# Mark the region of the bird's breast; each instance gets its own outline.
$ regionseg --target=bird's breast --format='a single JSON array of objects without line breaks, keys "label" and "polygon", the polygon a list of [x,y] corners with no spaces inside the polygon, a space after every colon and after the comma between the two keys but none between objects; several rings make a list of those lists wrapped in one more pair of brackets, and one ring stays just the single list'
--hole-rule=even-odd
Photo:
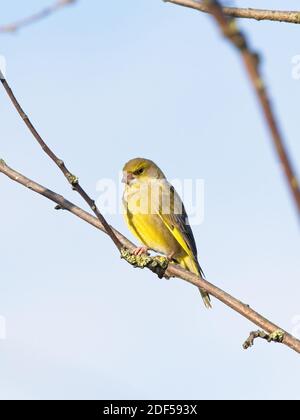
[{"label": "bird's breast", "polygon": [[125,210],[125,219],[131,231],[143,244],[157,252],[167,255],[174,254],[181,254],[183,250],[160,216],[154,203],[141,196],[140,189],[139,191],[134,188],[126,188],[123,199]]}]

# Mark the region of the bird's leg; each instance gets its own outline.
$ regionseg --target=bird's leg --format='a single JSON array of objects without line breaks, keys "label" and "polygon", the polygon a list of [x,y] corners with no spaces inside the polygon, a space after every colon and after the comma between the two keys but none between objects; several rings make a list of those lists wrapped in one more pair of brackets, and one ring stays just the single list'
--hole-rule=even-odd
[{"label": "bird's leg", "polygon": [[175,252],[170,253],[172,254],[167,255],[168,260],[171,262],[173,261],[175,254]]},{"label": "bird's leg", "polygon": [[137,247],[133,252],[134,255],[136,256],[140,256],[144,254],[148,254],[149,248],[146,246],[139,246],[141,247]]}]

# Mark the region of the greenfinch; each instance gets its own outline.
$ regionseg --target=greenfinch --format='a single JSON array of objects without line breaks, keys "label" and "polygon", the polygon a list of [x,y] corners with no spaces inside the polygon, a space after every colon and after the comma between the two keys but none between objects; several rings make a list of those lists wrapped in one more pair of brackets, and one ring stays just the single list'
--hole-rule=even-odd
[{"label": "greenfinch", "polygon": [[[203,272],[198,261],[196,244],[183,203],[173,186],[169,183],[161,169],[152,161],[144,158],[135,158],[126,163],[123,169],[123,181],[125,185],[123,197],[124,214],[126,223],[131,231],[143,245],[135,250],[135,255],[140,255],[151,250],[158,253],[164,254],[171,262],[176,263],[195,274],[204,276]],[[211,309],[211,302],[209,294],[204,289],[199,289],[206,307]]]}]

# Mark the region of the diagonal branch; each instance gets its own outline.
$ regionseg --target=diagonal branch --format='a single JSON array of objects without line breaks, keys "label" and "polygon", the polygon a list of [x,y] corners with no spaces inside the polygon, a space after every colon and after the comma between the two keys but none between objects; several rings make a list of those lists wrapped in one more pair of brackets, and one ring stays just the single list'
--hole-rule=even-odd
[{"label": "diagonal branch", "polygon": [[0,33],[13,33],[26,26],[28,26],[41,20],[51,15],[68,5],[74,4],[77,0],[58,0],[53,4],[30,16],[24,18],[20,20],[13,23],[0,26]]},{"label": "diagonal branch", "polygon": [[[166,272],[166,276],[179,278],[199,288],[202,288],[217,299],[259,327],[264,329],[268,334],[260,332],[260,336],[264,335],[269,338],[274,337],[273,341],[281,342],[282,343],[298,353],[300,353],[300,341],[252,309],[247,305],[200,277],[174,264],[170,264]],[[64,198],[60,195],[46,188],[27,178],[6,165],[4,161],[0,159],[0,172],[8,177],[12,180],[20,184],[58,204],[60,208],[64,209],[107,234],[106,229],[97,218],[86,212]],[[122,247],[132,251],[136,248],[131,242],[116,230],[112,228],[114,233],[122,245]],[[280,330],[280,339],[275,340],[275,335],[278,336]],[[249,337],[252,341],[253,336]]]},{"label": "diagonal branch", "polygon": [[[2,173],[8,177],[12,180],[34,192],[39,194],[50,200],[58,205],[57,208],[68,211],[77,217],[89,224],[100,230],[107,235],[107,232],[101,221],[96,217],[87,212],[66,199],[61,195],[56,193],[32,180],[26,177],[20,173],[14,170],[7,165],[3,159],[0,159],[0,173]],[[120,242],[121,246],[133,251],[136,247],[117,230],[112,228],[113,232]]]},{"label": "diagonal branch", "polygon": [[[300,24],[300,11],[290,11],[268,10],[248,8],[222,7],[223,14],[230,17],[238,18],[242,18],[253,19],[259,21],[265,20],[270,21],[284,22],[287,23]],[[164,2],[171,3],[200,11],[206,13],[211,13],[210,7],[202,2],[192,0],[163,0]]]},{"label": "diagonal branch", "polygon": [[89,197],[89,196],[81,186],[78,177],[72,174],[68,169],[62,160],[58,158],[54,152],[49,148],[35,128],[29,118],[25,113],[22,108],[15,96],[8,83],[0,69],[0,78],[1,82],[9,97],[16,109],[22,119],[36,140],[43,150],[48,156],[58,167],[71,185],[73,190],[77,191],[89,206],[99,220],[114,243],[120,251],[122,247],[120,242],[107,222],[97,207],[94,200]]},{"label": "diagonal branch", "polygon": [[[300,191],[298,179],[290,157],[277,119],[271,103],[269,94],[266,87],[259,64],[259,55],[249,47],[248,42],[244,34],[237,26],[235,20],[225,15],[219,1],[211,0],[204,0],[202,4],[196,3],[200,6],[194,8],[203,12],[202,5],[206,8],[206,11],[212,14],[223,34],[233,45],[239,52],[243,61],[245,68],[258,99],[267,125],[270,131],[274,148],[280,162],[292,197],[296,205],[298,212],[298,216],[300,216]],[[166,1],[186,6],[187,1],[178,1],[168,0]]]}]

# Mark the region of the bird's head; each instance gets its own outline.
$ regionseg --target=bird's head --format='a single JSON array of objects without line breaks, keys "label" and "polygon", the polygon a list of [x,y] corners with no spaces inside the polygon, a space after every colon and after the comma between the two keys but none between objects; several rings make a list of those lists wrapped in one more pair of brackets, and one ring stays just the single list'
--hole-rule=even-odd
[{"label": "bird's head", "polygon": [[128,185],[138,181],[142,182],[145,181],[149,181],[155,179],[161,179],[165,178],[164,174],[160,169],[153,161],[143,158],[135,158],[126,163],[123,169],[123,178],[122,182]]}]

